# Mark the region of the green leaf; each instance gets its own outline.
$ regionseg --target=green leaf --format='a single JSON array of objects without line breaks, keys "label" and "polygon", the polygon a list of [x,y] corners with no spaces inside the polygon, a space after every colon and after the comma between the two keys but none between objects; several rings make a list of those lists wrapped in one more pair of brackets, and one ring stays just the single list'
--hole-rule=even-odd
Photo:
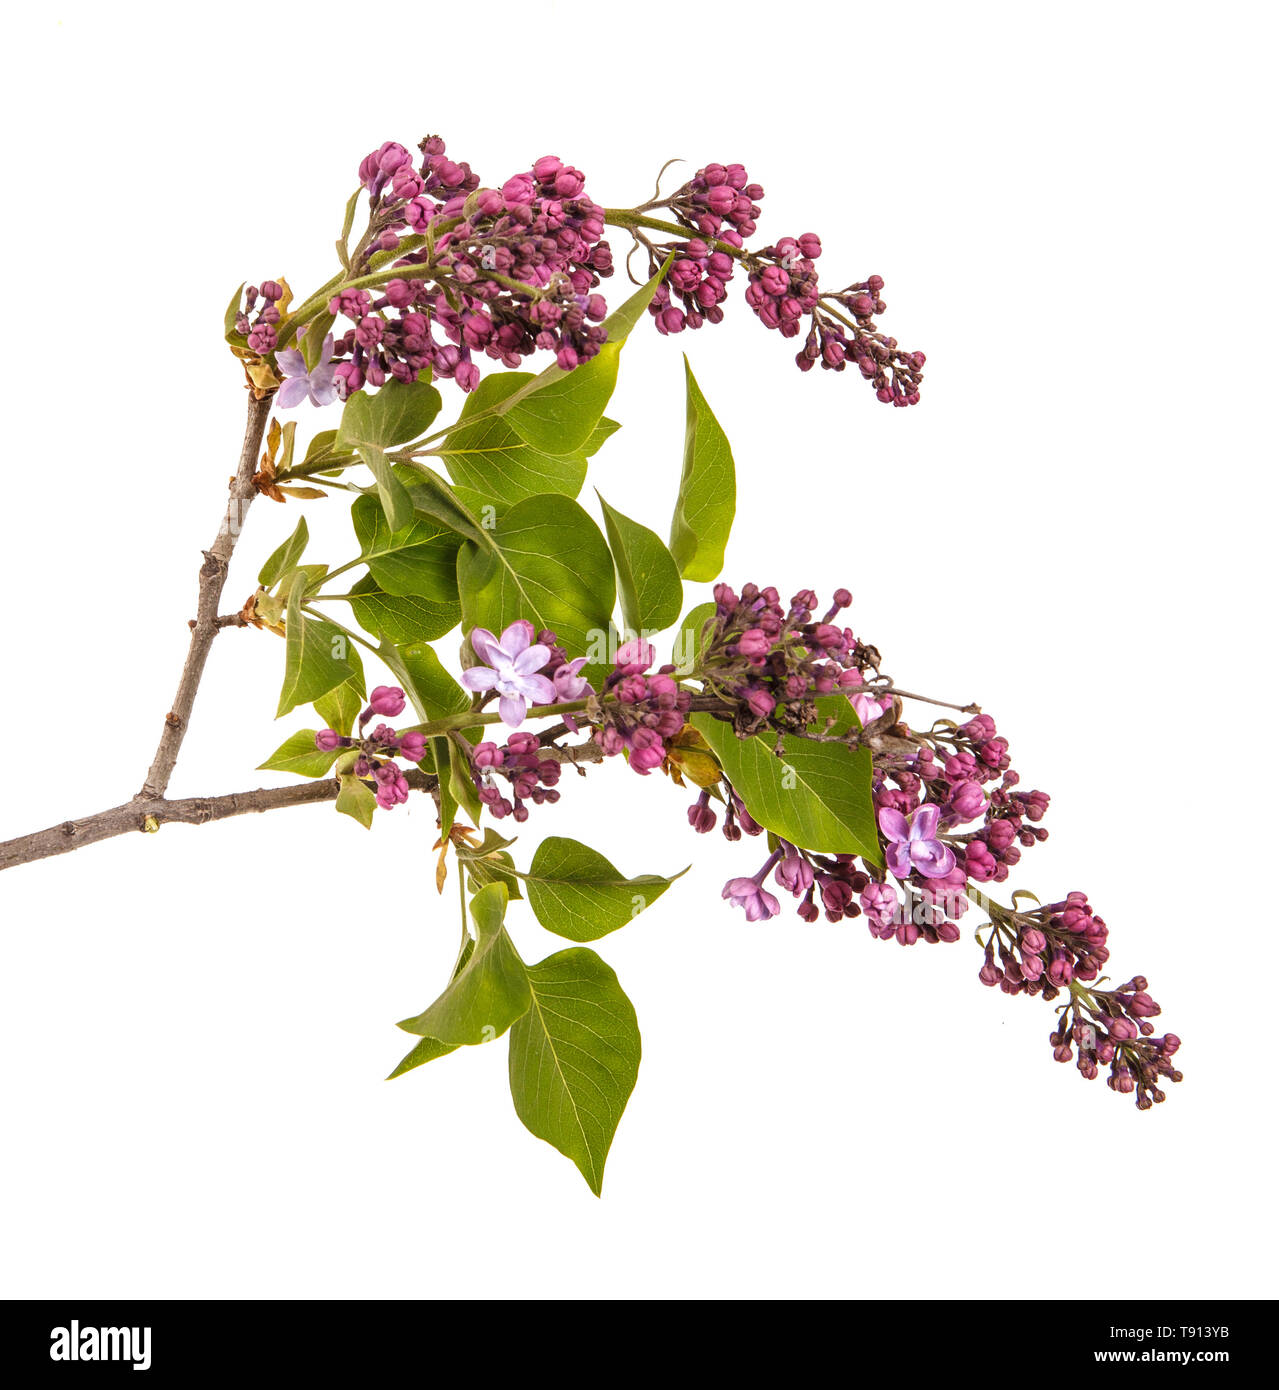
[{"label": "green leaf", "polygon": [[616,386],[621,344],[606,342],[590,360],[568,371],[552,366],[517,391],[499,409],[499,413],[522,440],[548,455],[572,454],[581,450],[597,427]]},{"label": "green leaf", "polygon": [[329,728],[344,736],[351,734],[364,700],[363,681],[344,683],[313,702],[313,706],[324,727]]},{"label": "green leaf", "polygon": [[351,508],[352,521],[361,549],[360,557],[367,565],[379,589],[392,596],[422,596],[442,604],[457,604],[456,558],[460,540],[457,534],[434,518],[413,516],[403,529],[392,531],[384,510],[371,496],[357,497]]},{"label": "green leaf", "polygon": [[684,871],[669,878],[651,874],[626,879],[603,855],[573,839],[549,836],[537,849],[528,873],[523,878],[529,902],[543,928],[574,941],[593,941],[627,924],[658,899]]},{"label": "green leaf", "polygon": [[416,463],[411,466],[416,476],[412,483],[407,484],[417,515],[436,519],[461,536],[480,544],[487,544],[486,531],[445,480],[424,464]]},{"label": "green leaf", "polygon": [[[479,825],[482,804],[471,770],[470,758],[460,746],[457,738],[447,738],[449,772],[448,785],[449,794],[458,808],[465,812],[473,825]],[[441,759],[436,766],[443,765]]]},{"label": "green leaf", "polygon": [[461,611],[460,602],[438,602],[415,595],[391,596],[382,591],[372,576],[367,576],[351,585],[349,602],[359,624],[366,632],[385,635],[394,643],[404,644],[422,640],[433,640],[445,635],[457,625]]},{"label": "green leaf", "polygon": [[281,746],[263,763],[259,765],[259,770],[277,770],[313,778],[320,778],[328,775],[341,750],[337,749],[325,753],[316,747],[315,739],[317,731],[313,729],[302,729],[289,736]]},{"label": "green leaf", "polygon": [[603,417],[584,447],[583,451],[588,457],[592,457],[615,432],[621,428],[619,422]]},{"label": "green leaf", "polygon": [[409,526],[414,518],[414,504],[408,490],[396,475],[389,459],[381,449],[367,445],[361,445],[356,449],[361,459],[374,475],[380,500],[391,531],[398,532]]},{"label": "green leaf", "polygon": [[685,356],[686,388],[686,432],[682,477],[671,528],[670,549],[685,579],[710,582],[720,573],[735,510],[736,487],[734,462],[728,440],[703,396]]},{"label": "green leaf", "polygon": [[235,324],[243,302],[243,293],[246,282],[242,282],[233,295],[224,313],[224,336],[228,342],[234,338],[243,343],[243,337],[236,332]]},{"label": "green leaf", "polygon": [[366,828],[371,828],[377,807],[376,795],[366,784],[351,773],[345,773],[340,778],[340,788],[336,803],[336,807],[339,812],[350,816]]},{"label": "green leaf", "polygon": [[302,340],[301,349],[305,363],[309,371],[320,365],[320,357],[324,343],[335,322],[335,316],[327,311],[318,315],[311,323]]},{"label": "green leaf", "polygon": [[659,632],[672,625],[679,617],[683,594],[679,571],[668,549],[655,533],[612,508],[597,491],[604,516],[606,533],[613,556],[624,624],[631,633]]},{"label": "green leaf", "polygon": [[362,444],[384,449],[411,441],[426,433],[442,405],[441,396],[434,386],[418,381],[407,383],[391,380],[373,395],[363,391],[351,395],[345,403],[337,442],[348,449],[358,449]]},{"label": "green leaf", "polygon": [[673,658],[679,677],[689,677],[700,660],[703,644],[703,631],[707,622],[715,615],[716,607],[714,603],[709,602],[696,606],[682,619],[674,646]]},{"label": "green leaf", "polygon": [[426,1063],[450,1054],[457,1050],[458,1044],[445,1044],[434,1038],[424,1036],[404,1057],[386,1079],[394,1079]]},{"label": "green leaf", "polygon": [[334,429],[328,429],[317,433],[310,441],[303,462],[308,462],[336,451],[336,444],[338,431]]},{"label": "green leaf", "polygon": [[558,458],[545,454],[522,442],[502,419],[480,421],[473,429],[449,436],[448,448],[440,452],[452,480],[463,489],[472,512],[487,504],[499,512],[507,506],[530,496],[554,493],[576,498],[586,477],[588,465],[586,454],[580,450]]},{"label": "green leaf", "polygon": [[[417,1067],[451,1053],[457,1050],[458,1044],[445,1044],[434,1038],[424,1036],[398,1064],[387,1079],[394,1079]],[[467,934],[463,946],[456,963],[451,979],[455,979],[462,971],[473,953],[475,946],[475,940]]]},{"label": "green leaf", "polygon": [[[738,739],[731,725],[705,714],[694,714],[691,719],[719,759],[729,779],[754,818],[768,830],[809,851],[831,854],[844,853],[862,855],[878,868],[882,862],[871,791],[872,757],[868,748],[851,749],[842,743],[822,743],[791,736],[785,740],[785,754],[779,758],[770,745],[771,735]],[[846,729],[855,718],[846,698],[826,697],[817,703],[823,715],[837,715]]]},{"label": "green leaf", "polygon": [[475,1045],[500,1037],[529,1007],[531,995],[527,972],[502,924],[509,896],[503,883],[492,883],[479,891],[469,905],[477,933],[476,947],[464,967],[439,998],[422,1013],[397,1025],[407,1032],[436,1039],[446,1044]]},{"label": "green leaf", "polygon": [[306,584],[305,570],[297,570],[290,588],[287,605],[285,675],[277,711],[277,719],[299,705],[311,703],[348,680],[361,680],[363,674],[350,647],[350,639],[327,620],[305,616],[301,610]]},{"label": "green leaf", "polygon": [[537,629],[552,628],[569,656],[584,654],[592,644],[600,647],[600,635],[607,637],[616,592],[612,558],[600,530],[578,503],[557,494],[526,499],[511,507],[488,535],[488,545],[463,544],[457,562],[464,628],[480,626],[499,632],[517,618],[529,619]]},{"label": "green leaf", "polygon": [[423,642],[399,645],[383,640],[379,648],[379,656],[395,675],[423,724],[472,709],[471,698],[444,667],[434,650]]},{"label": "green leaf", "polygon": [[268,588],[273,587],[285,573],[297,566],[308,542],[309,534],[305,517],[301,517],[294,531],[269,557],[259,573],[258,580],[259,584]]},{"label": "green leaf", "polygon": [[339,446],[355,450],[374,474],[380,497],[392,530],[401,530],[412,520],[413,504],[404,485],[395,474],[383,450],[413,439],[427,430],[440,409],[441,399],[438,391],[431,385],[421,382],[403,383],[392,380],[373,395],[361,391],[349,397],[344,407],[338,438]]},{"label": "green leaf", "polygon": [[452,480],[480,505],[487,503],[499,509],[530,496],[555,492],[576,498],[587,472],[587,458],[584,449],[557,457],[534,448],[518,435],[509,422],[494,411],[519,388],[534,379],[530,373],[507,371],[488,375],[466,400],[458,421],[439,450]]},{"label": "green leaf", "polygon": [[593,1192],[600,1196],[606,1159],[620,1119],[636,1082],[641,1056],[641,1041],[635,1012],[611,968],[593,951],[578,947],[561,951],[527,970],[532,1004],[511,1030],[508,1066],[511,1093],[517,1114],[527,1128],[574,1161]]}]

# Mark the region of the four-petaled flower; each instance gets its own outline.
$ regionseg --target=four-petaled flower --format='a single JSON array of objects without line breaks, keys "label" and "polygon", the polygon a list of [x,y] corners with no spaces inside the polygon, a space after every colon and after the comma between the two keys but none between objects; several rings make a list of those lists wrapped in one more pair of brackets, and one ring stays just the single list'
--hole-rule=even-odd
[{"label": "four-petaled flower", "polygon": [[758,878],[745,876],[731,879],[724,886],[722,897],[730,902],[730,906],[741,906],[745,912],[746,919],[751,922],[766,920],[779,914],[781,909],[777,898],[765,889]]},{"label": "four-petaled flower", "polygon": [[462,686],[474,692],[496,690],[499,695],[499,711],[503,722],[514,729],[524,721],[529,703],[550,704],[557,699],[556,687],[549,678],[537,673],[548,664],[551,654],[547,646],[533,642],[534,628],[528,620],[517,620],[506,628],[499,639],[487,629],[477,628],[472,631],[470,640],[473,648],[484,664],[468,668],[462,675]]},{"label": "four-petaled flower", "polygon": [[334,380],[336,365],[330,361],[334,344],[333,334],[329,334],[324,340],[316,367],[308,372],[303,354],[296,347],[277,352],[277,365],[285,378],[277,394],[276,403],[281,408],[291,408],[302,403],[308,396],[315,406],[328,405],[337,398],[337,388]]},{"label": "four-petaled flower", "polygon": [[941,808],[934,804],[926,804],[914,812],[908,820],[900,811],[887,806],[879,811],[878,823],[888,842],[885,853],[888,869],[899,879],[905,880],[913,868],[926,878],[944,878],[956,865],[953,851],[936,838]]}]

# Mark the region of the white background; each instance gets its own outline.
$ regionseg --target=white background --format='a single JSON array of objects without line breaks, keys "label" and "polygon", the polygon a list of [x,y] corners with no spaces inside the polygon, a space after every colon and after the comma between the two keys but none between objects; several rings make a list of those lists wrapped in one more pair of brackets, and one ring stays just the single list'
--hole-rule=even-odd
[{"label": "white background", "polygon": [[[922,406],[882,408],[855,374],[802,376],[734,294],[725,324],[673,341],[637,332],[610,412],[625,423],[591,470],[610,502],[665,531],[681,459],[683,348],[737,451],[740,501],[725,577],[855,592],[854,623],[904,685],[982,704],[996,716],[1027,783],[1052,792],[1051,841],[1027,855],[1014,882],[1049,898],[1082,887],[1111,925],[1115,979],[1144,971],[1183,1045],[1184,1082],[1151,1114],[1050,1059],[1051,1008],[982,989],[974,943],[905,951],[853,924],[808,928],[792,915],[752,928],[719,900],[723,878],[755,869],[759,846],[692,836],[678,788],[610,766],[528,823],[520,852],[546,833],[581,835],[630,873],[696,866],[651,912],[601,945],[639,1011],[645,1060],[597,1202],[569,1162],[522,1130],[507,1098],[505,1044],[468,1050],[388,1085],[382,1079],[410,1042],[392,1024],[434,997],[455,951],[455,897],[435,898],[428,808],[381,816],[374,835],[320,807],[118,840],[7,873],[0,885],[0,1290],[9,1295],[936,1296],[1274,1295],[1270,984],[1274,977],[1271,604],[1274,338],[1270,22],[1265,6],[1160,4],[811,6],[664,23],[639,7],[488,4],[358,13],[349,5],[181,7],[32,5],[12,30],[3,102],[6,293],[2,838],[115,804],[139,788],[185,652],[200,548],[211,542],[242,433],[243,391],[219,325],[235,284],[285,274],[300,293],[323,280],[358,159],[378,142],[438,132],[492,184],[551,151],[582,167],[598,202],[642,201],[665,159],[743,161],[766,189],[761,236],[820,232],[828,283],[883,274],[889,332],[929,354]],[[229,632],[218,640],[172,792],[219,793],[288,779],[252,770],[308,712],[273,725],[282,649],[269,633]],[[256,505],[226,593],[237,606],[298,512]],[[343,508],[311,504],[314,555],[337,563],[354,552]],[[520,909],[513,933],[530,960],[562,947]]]}]

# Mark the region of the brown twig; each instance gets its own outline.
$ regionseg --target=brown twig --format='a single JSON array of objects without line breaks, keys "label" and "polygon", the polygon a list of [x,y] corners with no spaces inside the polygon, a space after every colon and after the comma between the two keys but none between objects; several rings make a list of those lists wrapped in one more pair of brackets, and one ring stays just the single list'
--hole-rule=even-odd
[{"label": "brown twig", "polygon": [[268,394],[260,400],[250,391],[245,435],[236,475],[231,481],[226,511],[218,532],[200,567],[197,613],[178,689],[165,721],[156,752],[138,798],[143,799],[163,798],[181,747],[210,647],[219,630],[218,607],[226,579],[230,559],[246,514],[256,492],[253,481],[274,396]]},{"label": "brown twig", "polygon": [[[174,800],[141,796],[113,808],[0,843],[0,870],[77,850],[89,844],[133,832],[153,832],[169,822],[198,825],[245,814],[334,801],[340,788],[336,778],[307,781],[277,788],[264,788],[210,797],[196,797]],[[433,792],[438,782],[435,777],[411,768],[406,774],[411,787],[420,791]]]}]

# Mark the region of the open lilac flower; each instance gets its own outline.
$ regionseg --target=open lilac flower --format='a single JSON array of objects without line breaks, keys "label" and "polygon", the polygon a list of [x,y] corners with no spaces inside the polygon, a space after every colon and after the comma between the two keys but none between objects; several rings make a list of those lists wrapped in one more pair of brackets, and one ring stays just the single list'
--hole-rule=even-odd
[{"label": "open lilac flower", "polygon": [[780,904],[775,896],[763,888],[761,883],[754,877],[738,877],[730,880],[725,884],[722,895],[733,906],[743,906],[747,920],[751,922],[765,920],[780,914]]},{"label": "open lilac flower", "polygon": [[328,405],[337,398],[337,389],[334,378],[336,365],[330,361],[334,345],[333,335],[329,334],[324,340],[316,367],[308,372],[303,354],[296,348],[285,349],[277,354],[277,365],[285,378],[277,394],[277,405],[281,408],[291,408],[300,404],[309,397],[315,406]]},{"label": "open lilac flower", "polygon": [[899,879],[906,879],[913,868],[926,878],[944,878],[956,865],[953,851],[936,838],[941,808],[934,804],[926,804],[913,813],[909,820],[893,807],[881,808],[878,818],[880,829],[887,838],[886,861],[889,869]]},{"label": "open lilac flower", "polygon": [[557,699],[556,687],[549,678],[537,673],[548,663],[551,653],[547,646],[533,642],[534,628],[528,620],[517,620],[506,628],[499,639],[487,629],[477,628],[472,631],[470,640],[473,648],[484,664],[469,668],[462,674],[462,685],[469,690],[478,692],[496,689],[499,695],[499,711],[504,722],[513,729],[523,723],[529,703],[550,704]]},{"label": "open lilac flower", "polygon": [[780,847],[768,859],[756,875],[731,878],[722,889],[722,897],[733,906],[742,906],[748,921],[755,922],[768,919],[778,915],[781,909],[778,898],[762,887],[765,878],[783,856],[783,851]]},{"label": "open lilac flower", "polygon": [[588,681],[579,674],[587,662],[587,657],[579,657],[557,667],[553,677],[553,682],[558,700],[573,701],[580,699],[592,689]]}]

